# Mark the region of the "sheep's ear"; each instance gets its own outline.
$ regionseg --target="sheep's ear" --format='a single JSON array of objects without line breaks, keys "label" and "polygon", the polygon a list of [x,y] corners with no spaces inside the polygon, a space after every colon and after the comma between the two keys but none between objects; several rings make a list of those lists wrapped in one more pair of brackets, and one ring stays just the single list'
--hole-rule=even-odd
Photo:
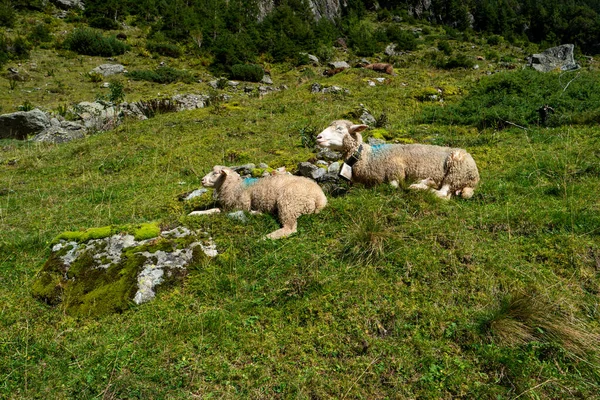
[{"label": "sheep's ear", "polygon": [[230,170],[226,169],[222,169],[220,172],[220,174],[224,176],[228,176],[230,174]]},{"label": "sheep's ear", "polygon": [[359,125],[354,125],[350,126],[349,131],[351,134],[355,134],[363,131],[368,128],[368,125],[361,124]]}]

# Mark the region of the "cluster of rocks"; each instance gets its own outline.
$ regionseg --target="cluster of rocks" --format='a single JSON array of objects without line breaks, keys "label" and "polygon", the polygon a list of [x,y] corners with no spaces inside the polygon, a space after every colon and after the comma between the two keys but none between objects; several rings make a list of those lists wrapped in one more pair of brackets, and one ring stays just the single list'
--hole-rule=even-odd
[{"label": "cluster of rocks", "polygon": [[[239,81],[230,80],[226,80],[224,86],[234,91],[240,90],[244,92],[242,93],[249,94],[258,93],[261,97],[269,93],[282,91],[288,89],[287,85],[273,86],[273,82],[269,75],[265,75],[262,80],[260,85],[256,86],[246,84],[242,86]],[[214,89],[218,89],[222,85],[219,80],[212,80],[206,83]],[[232,96],[225,95],[228,101]]]},{"label": "cluster of rocks", "polygon": [[197,94],[180,94],[167,99],[158,99],[128,103],[124,102],[116,105],[108,102],[99,101],[95,102],[82,102],[69,108],[64,114],[69,116],[69,121],[63,115],[54,115],[37,109],[0,115],[0,138],[7,138],[24,140],[31,136],[33,141],[39,142],[62,143],[83,137],[88,133],[113,129],[123,122],[124,118],[132,118],[142,120],[149,118],[159,112],[175,112],[207,107],[209,100],[209,96]]},{"label": "cluster of rocks", "polygon": [[[90,289],[99,291],[97,301],[114,302],[115,298],[122,300],[125,307],[130,300],[137,304],[148,302],[154,298],[158,287],[167,282],[171,284],[181,282],[186,273],[186,268],[200,250],[207,257],[214,257],[219,254],[212,239],[206,232],[196,232],[182,226],[162,231],[158,237],[138,241],[132,234],[116,234],[103,238],[90,240],[83,242],[62,239],[52,247],[52,253],[39,274],[34,286],[34,295],[54,306],[63,300],[63,293],[87,293],[82,299],[69,298],[70,303],[81,304],[86,302]],[[103,298],[102,293],[114,293],[114,298]],[[94,304],[88,304],[93,313]],[[137,271],[132,276],[131,271]]]},{"label": "cluster of rocks", "polygon": [[318,83],[313,83],[310,87],[310,92],[314,94],[319,93],[343,94],[350,94],[350,93],[349,89],[348,89],[333,85],[331,86],[325,86]]}]

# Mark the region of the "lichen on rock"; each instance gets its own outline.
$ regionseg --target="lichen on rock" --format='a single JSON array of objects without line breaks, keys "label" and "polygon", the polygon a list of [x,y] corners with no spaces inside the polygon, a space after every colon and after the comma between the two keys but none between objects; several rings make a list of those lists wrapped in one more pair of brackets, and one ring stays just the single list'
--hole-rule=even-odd
[{"label": "lichen on rock", "polygon": [[52,252],[33,283],[32,290],[34,296],[50,305],[62,304],[67,313],[78,316],[94,316],[123,311],[130,307],[132,303],[141,304],[154,299],[157,290],[180,284],[187,273],[187,266],[197,261],[199,257],[214,257],[218,254],[214,243],[206,232],[193,231],[183,226],[168,230],[162,231],[155,222],[133,227],[107,227],[91,229],[79,232],[66,232],[58,236],[53,243]]}]

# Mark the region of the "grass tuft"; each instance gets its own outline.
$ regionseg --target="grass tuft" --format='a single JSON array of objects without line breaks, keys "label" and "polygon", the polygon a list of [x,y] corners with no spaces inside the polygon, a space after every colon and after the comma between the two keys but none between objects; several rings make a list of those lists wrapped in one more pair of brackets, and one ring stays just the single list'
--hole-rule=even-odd
[{"label": "grass tuft", "polygon": [[500,344],[511,346],[523,345],[535,341],[560,344],[569,352],[580,356],[596,352],[597,344],[600,338],[595,334],[590,333],[583,324],[572,317],[554,303],[549,301],[536,292],[517,292],[506,297],[502,302],[499,308],[484,324],[484,331]]}]

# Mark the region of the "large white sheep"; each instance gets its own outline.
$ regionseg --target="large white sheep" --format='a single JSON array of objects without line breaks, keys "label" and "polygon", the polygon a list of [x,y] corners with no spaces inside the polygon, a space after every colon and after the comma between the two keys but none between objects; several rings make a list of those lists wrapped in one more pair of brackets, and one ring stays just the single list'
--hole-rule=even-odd
[{"label": "large white sheep", "polygon": [[345,163],[351,167],[351,180],[368,186],[386,182],[396,186],[402,181],[416,182],[409,187],[415,189],[430,189],[439,197],[447,199],[454,195],[460,195],[464,198],[470,198],[479,180],[479,174],[476,164],[471,155],[463,149],[421,144],[399,144],[369,145],[363,142],[360,132],[368,128],[368,125],[355,124],[347,120],[336,120],[316,137],[317,145],[342,152]]},{"label": "large white sheep", "polygon": [[307,178],[290,175],[275,175],[258,179],[242,179],[239,174],[230,168],[218,165],[213,167],[212,171],[202,178],[202,184],[206,187],[214,187],[217,199],[223,208],[272,213],[276,214],[283,227],[267,235],[271,239],[278,239],[289,235],[297,231],[297,220],[300,215],[318,213],[326,206],[327,200],[320,186],[315,182]]}]

